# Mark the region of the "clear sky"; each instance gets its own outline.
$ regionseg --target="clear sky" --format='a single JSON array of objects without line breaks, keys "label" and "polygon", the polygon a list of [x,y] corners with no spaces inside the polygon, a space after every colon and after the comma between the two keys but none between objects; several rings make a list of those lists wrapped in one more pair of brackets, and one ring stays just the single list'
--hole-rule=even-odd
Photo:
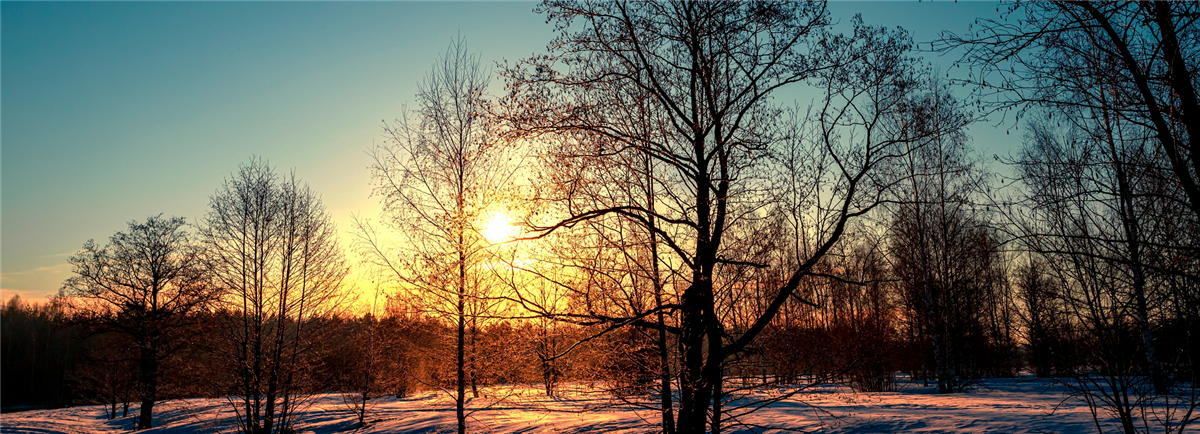
[{"label": "clear sky", "polygon": [[[519,59],[543,51],[554,30],[529,2],[359,3],[83,3],[22,3],[0,2],[0,296],[6,300],[14,294],[39,301],[55,293],[71,272],[66,259],[89,238],[102,244],[130,221],[161,213],[196,221],[206,212],[209,197],[236,167],[255,154],[267,159],[283,174],[292,168],[320,194],[343,233],[349,229],[349,214],[376,215],[380,208],[370,194],[369,147],[382,141],[381,120],[393,120],[413,97],[417,84],[451,40],[460,34],[485,62]],[[995,2],[835,2],[829,6],[835,19],[845,23],[856,12],[869,24],[905,27],[919,43],[931,41],[942,29],[963,33],[976,17],[996,17]],[[1014,150],[1018,137],[984,124],[973,128],[975,147],[989,155]],[[929,57],[945,71],[952,59]]]}]

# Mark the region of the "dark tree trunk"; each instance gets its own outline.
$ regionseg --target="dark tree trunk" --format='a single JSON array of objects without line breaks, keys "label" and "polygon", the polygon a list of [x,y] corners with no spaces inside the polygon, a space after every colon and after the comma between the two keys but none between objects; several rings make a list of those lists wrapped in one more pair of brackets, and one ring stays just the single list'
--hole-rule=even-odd
[{"label": "dark tree trunk", "polygon": [[1132,278],[1132,286],[1135,302],[1135,312],[1141,334],[1144,355],[1150,372],[1155,394],[1166,394],[1167,385],[1156,354],[1152,330],[1150,324],[1146,293],[1146,273],[1144,269],[1141,238],[1138,221],[1133,202],[1134,196],[1123,161],[1115,146],[1111,131],[1106,131],[1109,135],[1109,144],[1114,170],[1117,176],[1119,207],[1122,226],[1125,232],[1125,241]]},{"label": "dark tree trunk", "polygon": [[[661,365],[660,372],[660,382],[662,425],[664,434],[675,434],[675,429],[672,399],[670,359],[669,361],[668,342],[664,314],[660,309],[657,320],[659,326],[658,335],[658,345],[659,361]],[[661,310],[662,302],[662,288],[658,278],[657,251],[652,255],[654,262],[656,302]]]},{"label": "dark tree trunk", "polygon": [[680,388],[681,395],[677,429],[677,434],[701,434],[705,431],[706,417],[711,390],[704,382],[704,357],[703,348],[705,332],[703,311],[696,287],[703,282],[696,281],[687,289],[682,298],[681,342],[682,352],[682,363],[680,375]]},{"label": "dark tree trunk", "polygon": [[721,420],[722,414],[723,374],[722,363],[716,363],[715,375],[711,375],[710,381],[713,386],[712,409],[711,420],[710,425],[712,434],[718,434],[722,431]]},{"label": "dark tree trunk", "polygon": [[[650,267],[656,305],[659,310],[657,314],[658,332],[658,348],[660,368],[660,384],[662,423],[663,434],[675,434],[675,424],[673,410],[671,384],[671,374],[665,316],[662,310],[663,302],[663,286],[660,273],[656,218],[652,215],[647,219],[650,242]],[[653,167],[650,157],[645,159],[646,182],[646,201],[648,209],[655,209],[655,201]]]},{"label": "dark tree trunk", "polygon": [[158,355],[155,347],[152,344],[144,346],[141,351],[140,370],[141,396],[141,405],[139,419],[137,427],[139,430],[144,429],[148,429],[152,427],[152,413],[157,393]]}]

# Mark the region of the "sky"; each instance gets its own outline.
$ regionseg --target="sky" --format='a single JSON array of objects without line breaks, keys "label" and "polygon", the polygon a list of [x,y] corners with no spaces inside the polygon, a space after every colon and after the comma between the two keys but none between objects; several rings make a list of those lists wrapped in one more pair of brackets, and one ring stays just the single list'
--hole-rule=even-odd
[{"label": "sky", "polygon": [[[72,271],[67,259],[90,238],[101,244],[129,223],[153,215],[180,216],[195,224],[206,212],[210,198],[225,178],[254,155],[268,160],[281,174],[292,170],[322,196],[347,245],[351,214],[373,217],[381,211],[377,198],[372,198],[368,150],[383,141],[382,121],[395,119],[414,98],[417,84],[452,40],[461,36],[485,63],[515,61],[543,51],[555,32],[530,2],[383,2],[360,3],[210,2],[100,2],[32,3],[0,1],[0,296],[42,301],[55,294]],[[846,2],[830,3],[831,17],[845,24],[858,12],[866,24],[905,27],[917,42],[931,42],[943,29],[963,33],[976,18],[998,16],[994,2]],[[984,123],[971,128],[975,148],[985,155],[1006,154],[1019,145],[1005,127]],[[949,70],[953,57],[930,54],[926,58],[942,70]]]}]

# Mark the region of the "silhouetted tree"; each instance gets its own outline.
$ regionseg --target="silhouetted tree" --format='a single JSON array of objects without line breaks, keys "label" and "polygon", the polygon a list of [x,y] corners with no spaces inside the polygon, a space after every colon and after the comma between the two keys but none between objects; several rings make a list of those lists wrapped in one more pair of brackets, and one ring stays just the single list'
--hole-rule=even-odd
[{"label": "silhouetted tree", "polygon": [[[1184,295],[1195,287],[1194,268],[1170,245],[1194,236],[1194,227],[1178,224],[1181,203],[1162,199],[1172,187],[1161,177],[1160,151],[1148,146],[1140,136],[1124,137],[1108,134],[1122,129],[1085,130],[1079,127],[1054,129],[1035,123],[1018,162],[1020,180],[1029,189],[1017,198],[1022,205],[1013,221],[1023,247],[1045,259],[1054,279],[1063,282],[1060,297],[1080,337],[1078,369],[1074,372],[1072,385],[1090,405],[1111,409],[1128,433],[1137,432],[1144,421],[1157,420],[1169,432],[1181,430],[1191,422],[1198,401],[1189,361],[1194,360],[1185,350],[1180,364],[1172,363],[1182,377],[1172,385],[1157,347],[1164,341],[1153,337],[1159,325],[1182,313],[1172,307],[1180,295],[1170,293],[1181,289]],[[1173,415],[1158,415],[1155,407],[1139,404],[1160,400],[1168,409],[1182,405],[1182,411],[1167,410]]]},{"label": "silhouetted tree", "polygon": [[911,106],[915,136],[926,130],[926,139],[913,144],[893,168],[892,174],[905,181],[897,191],[892,215],[890,256],[910,315],[918,345],[925,353],[926,368],[935,374],[939,391],[943,393],[962,391],[972,380],[987,373],[1012,372],[1016,365],[1003,366],[1007,362],[1015,363],[1015,350],[1012,337],[1011,299],[1008,295],[998,237],[988,226],[988,216],[974,204],[986,181],[985,174],[973,160],[968,149],[965,129],[971,116],[942,83],[933,81],[925,93],[914,98]]},{"label": "silhouetted tree", "polygon": [[[1021,180],[1029,192],[1015,194],[1035,209],[1017,223],[1027,248],[1043,255],[1064,281],[1067,305],[1091,348],[1091,366],[1122,375],[1108,377],[1108,383],[1080,382],[1086,397],[1139,396],[1148,398],[1133,379],[1152,378],[1153,394],[1159,398],[1184,397],[1185,407],[1196,409],[1194,362],[1168,363],[1159,347],[1169,340],[1159,338],[1159,324],[1174,323],[1177,317],[1196,317],[1169,300],[1191,299],[1200,253],[1196,227],[1200,224],[1200,188],[1198,184],[1200,113],[1195,72],[1200,64],[1196,2],[1062,2],[1016,2],[1005,8],[1003,20],[981,20],[979,31],[967,35],[943,34],[941,49],[965,48],[961,62],[973,67],[967,82],[974,85],[980,102],[993,110],[1017,109],[1017,117],[1033,114],[1026,150],[1020,158]],[[1132,400],[1099,399],[1119,416],[1127,433],[1135,430]],[[1184,429],[1190,420],[1191,410],[1173,413],[1182,417],[1157,418],[1168,431]],[[1180,371],[1188,380],[1173,385],[1170,365],[1193,365]],[[1121,347],[1135,334],[1141,342],[1132,347]],[[1182,359],[1196,361],[1195,350],[1186,350]],[[1194,341],[1186,334],[1171,341]],[[1173,386],[1193,385],[1182,392]]]},{"label": "silhouetted tree", "polygon": [[[561,33],[549,46],[550,54],[533,57],[505,71],[511,92],[505,119],[517,132],[553,143],[540,152],[556,175],[547,191],[546,223],[534,223],[542,236],[613,216],[647,223],[671,258],[668,263],[679,264],[678,301],[619,316],[584,314],[604,325],[603,333],[629,325],[652,329],[660,326],[649,320],[662,311],[679,314],[680,394],[677,433],[704,432],[707,420],[713,432],[737,415],[722,415],[722,381],[727,359],[748,347],[788,300],[798,297],[796,289],[841,237],[848,221],[875,208],[886,185],[873,175],[878,164],[897,155],[896,143],[913,138],[887,134],[882,119],[893,119],[914,82],[915,64],[905,53],[911,47],[906,34],[865,27],[856,19],[853,37],[823,33],[828,20],[822,3],[591,2],[546,1],[541,8]],[[728,328],[724,293],[740,266],[765,267],[764,263],[734,259],[732,235],[749,238],[760,211],[776,211],[768,180],[775,154],[788,139],[805,149],[795,167],[805,175],[786,187],[817,193],[797,211],[807,223],[796,231],[809,247],[782,268],[780,285],[762,292],[763,302],[736,327]],[[586,188],[602,189],[595,171],[623,153],[641,154],[663,167],[656,175],[658,201],[653,208],[620,190],[601,202],[576,193]],[[807,123],[793,127],[781,122],[781,111],[768,102],[778,89],[810,81],[823,94]],[[644,111],[658,127],[647,131]],[[613,186],[615,191],[630,186],[628,182]],[[578,292],[602,287],[578,286]]]},{"label": "silhouetted tree", "polygon": [[455,323],[456,413],[459,434],[466,432],[466,390],[469,385],[476,395],[479,316],[495,303],[484,296],[489,292],[491,272],[484,268],[491,242],[482,235],[486,224],[502,213],[499,191],[513,174],[504,149],[488,118],[490,103],[486,97],[488,74],[480,65],[478,57],[469,53],[464,39],[454,41],[418,87],[418,108],[385,128],[387,143],[374,149],[373,176],[377,184],[374,193],[382,198],[386,225],[396,231],[402,241],[393,245],[384,243],[366,221],[359,223],[360,245],[366,255],[422,300],[421,307]]},{"label": "silhouetted tree", "polygon": [[236,375],[234,390],[241,403],[234,405],[241,431],[255,434],[290,432],[308,357],[312,351],[311,340],[325,323],[313,320],[334,312],[344,295],[343,280],[348,271],[337,241],[335,228],[319,197],[294,176],[280,180],[266,162],[257,158],[240,167],[213,196],[201,232],[210,252],[209,261],[216,285],[223,291],[222,304],[229,312],[225,332],[230,340],[222,350],[232,359]]},{"label": "silhouetted tree", "polygon": [[350,320],[343,327],[345,331],[340,334],[344,339],[341,346],[336,347],[341,356],[351,358],[346,365],[333,376],[342,379],[338,384],[344,403],[357,419],[359,427],[366,426],[366,418],[372,406],[370,400],[385,394],[385,352],[383,329],[383,325],[377,315],[382,309],[380,302],[383,297],[381,282],[377,281],[369,309],[362,317]]},{"label": "silhouetted tree", "polygon": [[116,232],[102,249],[92,240],[85,243],[84,248],[69,260],[75,274],[64,283],[64,292],[79,299],[78,307],[90,313],[89,319],[111,331],[128,335],[137,350],[139,397],[141,401],[138,429],[151,428],[153,407],[158,397],[162,361],[179,349],[191,323],[189,315],[213,301],[218,291],[210,284],[203,262],[203,250],[183,228],[185,219],[152,216],[144,223],[130,222],[127,232]]},{"label": "silhouetted tree", "polygon": [[1060,1],[1056,2],[1014,2],[1004,8],[1002,19],[978,20],[979,30],[963,36],[946,31],[935,47],[944,50],[965,48],[961,62],[973,68],[973,74],[964,81],[975,85],[980,102],[995,110],[1018,108],[1018,117],[1034,106],[1071,112],[1101,108],[1145,128],[1145,133],[1163,153],[1170,173],[1193,217],[1200,217],[1200,121],[1200,100],[1197,96],[1197,69],[1200,65],[1200,44],[1195,43],[1200,31],[1196,18],[1200,8],[1195,2]]}]

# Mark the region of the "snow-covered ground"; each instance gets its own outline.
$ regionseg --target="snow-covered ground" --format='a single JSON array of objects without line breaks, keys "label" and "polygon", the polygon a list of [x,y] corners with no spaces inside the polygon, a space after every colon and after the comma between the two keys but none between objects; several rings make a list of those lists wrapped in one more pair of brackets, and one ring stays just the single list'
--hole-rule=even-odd
[{"label": "snow-covered ground", "polygon": [[[777,427],[795,430],[850,433],[893,432],[1095,433],[1095,425],[1086,406],[1076,400],[1063,400],[1063,391],[1051,382],[1027,378],[987,380],[972,392],[942,396],[916,384],[904,384],[901,392],[877,393],[855,393],[843,387],[823,387],[805,391],[736,419],[743,426],[729,426],[726,432],[775,432]],[[559,397],[547,398],[537,387],[493,388],[486,390],[486,397],[471,399],[469,423],[473,432],[519,433],[584,432],[651,432],[657,430],[657,413],[581,385],[568,385]],[[373,399],[366,427],[357,427],[357,419],[348,411],[339,393],[313,396],[301,412],[297,426],[301,433],[421,433],[454,432],[454,403],[443,394],[423,393],[405,399],[385,398]],[[130,408],[130,417],[107,421],[100,406],[85,406],[52,410],[35,410],[0,415],[0,431],[18,433],[100,433],[129,431],[136,422],[136,405]],[[235,415],[226,399],[189,399],[164,402],[156,406],[155,428],[146,433],[206,433],[231,431]],[[760,391],[761,397],[777,396],[786,389]],[[748,403],[750,398],[730,404]]]}]

